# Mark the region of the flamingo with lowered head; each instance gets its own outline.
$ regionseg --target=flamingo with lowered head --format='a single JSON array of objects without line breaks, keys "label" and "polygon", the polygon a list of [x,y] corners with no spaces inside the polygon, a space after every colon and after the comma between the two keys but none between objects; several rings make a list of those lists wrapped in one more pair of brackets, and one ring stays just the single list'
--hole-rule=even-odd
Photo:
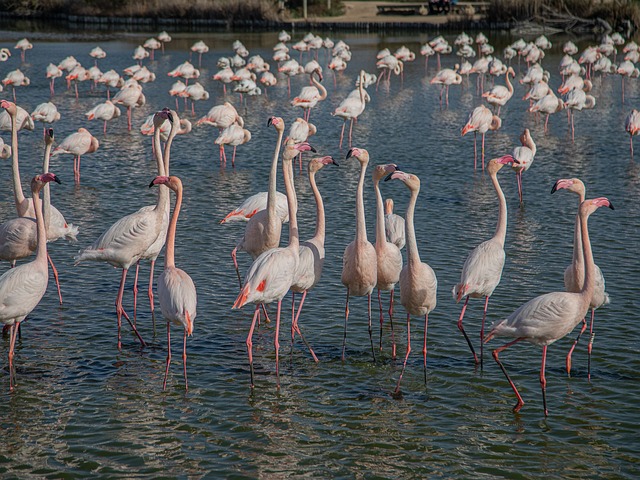
[{"label": "flamingo with lowered head", "polygon": [[66,137],[52,152],[52,157],[61,154],[72,154],[74,158],[74,174],[75,182],[79,184],[80,182],[80,168],[81,156],[86,154],[95,152],[99,147],[99,140],[91,134],[87,129],[80,127],[78,131]]},{"label": "flamingo with lowered head", "polygon": [[[483,364],[483,352],[484,328],[488,306],[489,298],[500,282],[506,256],[504,248],[507,228],[507,205],[505,197],[498,180],[497,174],[504,165],[513,162],[508,157],[492,159],[488,164],[487,170],[496,193],[499,205],[496,231],[493,237],[474,248],[468,256],[463,266],[459,283],[455,285],[452,291],[453,296],[457,303],[466,297],[458,322],[458,328],[464,336],[473,355],[475,363]],[[485,298],[484,310],[480,332],[481,347],[479,361],[471,341],[463,328],[463,319],[470,298],[481,298]]]},{"label": "flamingo with lowered head", "polygon": [[524,401],[499,358],[499,354],[507,348],[523,340],[542,347],[542,361],[540,375],[544,414],[548,415],[546,396],[546,384],[545,371],[547,346],[569,334],[583,319],[588,310],[595,287],[595,269],[588,229],[588,217],[600,207],[614,208],[612,204],[605,196],[583,201],[579,209],[580,226],[585,264],[585,273],[584,282],[579,292],[552,292],[533,298],[521,306],[507,318],[494,323],[485,339],[486,343],[496,336],[507,336],[515,339],[492,351],[493,355],[518,399],[513,411],[517,412],[524,406]]},{"label": "flamingo with lowered head", "polygon": [[432,268],[421,260],[418,249],[414,225],[415,208],[420,188],[420,179],[415,175],[397,171],[388,176],[385,180],[396,179],[402,181],[410,191],[411,195],[406,214],[407,262],[401,271],[399,280],[400,286],[401,303],[407,312],[407,348],[402,370],[398,380],[395,392],[399,393],[400,385],[411,349],[411,340],[410,321],[411,315],[424,316],[424,332],[422,354],[423,352],[424,379],[426,384],[427,329],[429,313],[436,308],[437,298],[437,278]]},{"label": "flamingo with lowered head", "polygon": [[478,132],[482,135],[481,154],[482,168],[484,171],[485,141],[485,133],[490,130],[494,131],[500,129],[502,124],[502,121],[498,115],[494,115],[488,108],[483,105],[480,105],[473,110],[469,116],[468,120],[461,132],[462,137],[472,130],[474,133],[474,171],[477,167],[477,134]]},{"label": "flamingo with lowered head", "polygon": [[150,187],[154,185],[164,185],[176,193],[176,202],[166,236],[165,264],[164,269],[158,280],[158,295],[162,313],[167,321],[167,356],[163,389],[166,390],[166,386],[169,367],[171,360],[171,344],[170,327],[171,323],[184,327],[183,348],[183,369],[185,381],[185,390],[188,390],[188,386],[186,362],[187,357],[186,350],[187,337],[192,335],[197,305],[197,296],[195,284],[191,278],[186,272],[175,265],[175,240],[178,218],[182,203],[183,188],[181,180],[177,177],[158,176],[151,182]]},{"label": "flamingo with lowered head", "polygon": [[[582,240],[580,232],[580,225],[579,218],[576,214],[576,220],[575,224],[572,263],[565,269],[564,278],[565,290],[568,292],[579,292],[584,284],[585,272],[585,260],[583,252]],[[608,304],[610,301],[609,295],[605,292],[605,281],[601,270],[598,266],[594,264],[595,277],[594,282],[594,290],[590,305],[591,312],[590,331],[590,337],[588,347],[588,377],[590,380],[591,370],[591,355],[594,336],[593,330],[595,314],[595,310],[604,305]],[[577,194],[579,199],[579,205],[585,200],[586,194],[586,189],[584,183],[578,178],[561,179],[556,182],[552,188],[551,193],[561,189],[566,189],[571,192]],[[586,322],[585,320],[579,334],[571,348],[566,358],[566,363],[567,373],[570,374],[571,368],[571,358],[573,351],[586,327]]]},{"label": "flamingo with lowered head", "polygon": [[353,148],[348,151],[346,158],[355,157],[360,163],[360,176],[356,193],[356,231],[355,238],[345,249],[343,256],[343,264],[341,281],[347,288],[342,354],[342,361],[345,359],[347,325],[349,314],[349,296],[367,296],[368,304],[368,328],[373,358],[375,363],[375,353],[372,336],[371,294],[377,283],[377,257],[375,247],[369,242],[367,237],[363,195],[366,170],[369,162],[369,154],[367,150],[359,148]]},{"label": "flamingo with lowered head", "polygon": [[499,158],[502,160],[506,160],[512,163],[512,168],[516,174],[519,196],[520,204],[523,205],[522,182],[522,174],[529,169],[534,159],[537,150],[536,145],[531,136],[529,129],[525,128],[520,137],[521,146],[514,148],[512,155],[506,155]]},{"label": "flamingo with lowered head", "polygon": [[25,318],[37,306],[44,295],[48,284],[47,249],[47,236],[40,198],[40,192],[44,185],[52,181],[61,183],[57,176],[52,173],[44,173],[33,178],[31,182],[31,188],[36,221],[37,239],[36,257],[33,261],[8,270],[0,278],[0,322],[10,327],[10,337],[8,358],[10,381],[10,391],[13,391],[16,385],[13,359],[17,334],[20,324]]},{"label": "flamingo with lowered head", "polygon": [[625,120],[625,131],[629,134],[630,138],[630,148],[631,156],[633,159],[633,136],[640,134],[640,112],[634,108],[628,115]]}]

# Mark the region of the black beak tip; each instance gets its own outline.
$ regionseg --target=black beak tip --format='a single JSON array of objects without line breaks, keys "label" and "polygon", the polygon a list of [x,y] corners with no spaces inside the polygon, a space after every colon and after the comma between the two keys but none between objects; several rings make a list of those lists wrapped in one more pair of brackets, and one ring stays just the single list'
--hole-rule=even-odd
[{"label": "black beak tip", "polygon": [[553,184],[555,185],[553,186],[550,193],[552,194],[556,192],[557,190],[557,184]]},{"label": "black beak tip", "polygon": [[310,151],[311,151],[315,153],[317,153],[317,151],[313,146],[309,145],[310,149]]},{"label": "black beak tip", "polygon": [[393,173],[391,173],[387,175],[384,180],[385,182],[391,180],[392,178]]},{"label": "black beak tip", "polygon": [[347,153],[346,157],[345,158],[347,159],[351,157],[352,155],[352,153],[353,149],[350,149]]},{"label": "black beak tip", "polygon": [[609,208],[613,210],[615,210],[615,209],[612,203],[610,201],[609,204]]},{"label": "black beak tip", "polygon": [[267,122],[267,126],[271,126],[272,124],[272,119],[270,116]]},{"label": "black beak tip", "polygon": [[338,161],[337,163],[336,161],[332,159],[332,163],[337,166],[339,167]]},{"label": "black beak tip", "polygon": [[170,112],[168,113],[167,114],[168,118],[171,123],[173,123],[174,122],[172,114]]},{"label": "black beak tip", "polygon": [[60,179],[55,174],[53,178],[53,179],[56,183],[60,184],[62,183]]},{"label": "black beak tip", "polygon": [[149,188],[153,187],[154,185],[154,181],[151,181],[150,185],[149,183]]},{"label": "black beak tip", "polygon": [[49,128],[47,132],[49,137],[53,138],[54,136],[54,130],[51,128]]}]

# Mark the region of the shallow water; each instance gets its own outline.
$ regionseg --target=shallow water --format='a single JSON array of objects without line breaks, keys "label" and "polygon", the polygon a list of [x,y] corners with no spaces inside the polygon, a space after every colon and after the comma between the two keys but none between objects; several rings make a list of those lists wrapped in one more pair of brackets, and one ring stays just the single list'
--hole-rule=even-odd
[{"label": "shallow water", "polygon": [[[487,159],[511,152],[523,128],[530,128],[538,149],[535,163],[524,176],[525,206],[519,208],[515,177],[507,167],[498,175],[508,200],[507,260],[499,287],[491,298],[487,322],[501,319],[534,295],[563,289],[562,271],[570,263],[576,198],[564,192],[548,195],[557,178],[578,176],[587,184],[588,196],[608,196],[617,210],[600,209],[589,221],[595,259],[605,276],[612,303],[597,311],[591,382],[587,381],[585,339],[575,351],[571,379],[564,372],[564,358],[575,333],[550,346],[547,363],[549,418],[543,415],[539,384],[540,348],[522,343],[500,355],[527,403],[518,415],[511,411],[516,399],[487,350],[483,369],[475,368],[467,345],[455,325],[460,311],[450,295],[469,250],[493,235],[497,214],[496,198],[488,176],[473,170],[473,139],[459,135],[471,109],[480,103],[473,78],[451,89],[449,109],[440,109],[437,88],[428,83],[435,73],[435,58],[426,72],[422,58],[406,66],[404,80],[394,76],[389,87],[369,88],[372,100],[354,129],[353,145],[369,149],[372,164],[393,162],[423,180],[415,221],[420,255],[438,274],[438,307],[430,314],[426,389],[421,365],[422,320],[412,319],[412,350],[399,397],[393,394],[406,344],[404,312],[398,304],[394,318],[399,357],[391,359],[389,323],[385,321],[383,348],[374,364],[367,335],[366,298],[351,299],[346,362],[341,361],[345,291],[340,281],[342,251],[354,237],[354,199],[360,166],[337,147],[342,121],[329,115],[352,88],[359,69],[374,71],[377,50],[406,45],[415,52],[428,37],[336,34],[351,45],[353,60],[334,86],[332,73],[324,71],[329,98],[312,110],[311,120],[319,129],[312,142],[321,154],[334,155],[341,167],[328,167],[317,175],[327,214],[327,258],[321,284],[309,294],[300,325],[321,361],[316,366],[299,339],[290,351],[290,300],[283,301],[280,389],[275,386],[274,322],[261,324],[254,337],[256,387],[251,391],[245,341],[254,309],[231,310],[238,286],[229,253],[242,234],[244,224],[218,225],[218,221],[249,195],[265,189],[276,137],[266,118],[278,114],[289,125],[301,112],[290,106],[284,82],[241,105],[237,93],[226,98],[239,108],[254,138],[237,150],[236,169],[220,167],[213,128],[200,127],[174,141],[171,172],[184,181],[185,197],[177,234],[176,263],[193,277],[198,289],[198,312],[193,337],[188,340],[189,393],[184,393],[178,328],[173,327],[173,358],[166,392],[162,392],[167,336],[159,308],[154,320],[146,297],[148,264],[142,265],[137,324],[149,346],[143,349],[125,324],[122,351],[117,350],[114,305],[120,273],[104,263],[73,266],[73,256],[123,215],[155,202],[156,190],[147,188],[155,169],[149,137],[127,131],[125,116],[111,123],[104,137],[100,124],[87,122],[83,114],[105,97],[81,84],[79,101],[58,78],[54,101],[63,117],[54,127],[58,141],[84,125],[101,140],[98,152],[83,157],[81,185],[74,187],[71,157],[54,157],[51,168],[64,182],[52,187],[52,201],[80,231],[77,245],[59,241],[49,247],[60,274],[65,304],[59,306],[52,278],[44,298],[23,326],[16,357],[18,388],[8,394],[7,337],[2,342],[0,473],[7,478],[149,477],[318,478],[586,477],[635,478],[638,474],[638,346],[637,322],[639,166],[631,160],[623,119],[639,100],[637,80],[628,83],[624,105],[618,75],[594,80],[595,109],[576,113],[576,140],[572,143],[564,112],[551,117],[549,134],[526,110],[521,84],[503,111],[503,129],[487,136]],[[31,86],[17,90],[18,104],[29,111],[49,98],[45,66],[72,54],[87,67],[93,63],[87,53],[98,43],[109,55],[98,64],[103,71],[131,66],[133,49],[146,38],[135,34],[63,37],[41,33],[28,35],[35,44],[23,66],[17,53],[0,66],[2,76],[19,66],[31,79]],[[231,54],[231,42],[239,37],[251,52],[270,59],[276,33],[225,35],[175,35],[165,54],[144,62],[159,78],[144,88],[148,104],[134,111],[135,126],[163,106],[175,107],[166,73],[189,57],[188,46],[201,37],[212,49],[203,59],[201,80],[212,99],[196,104],[196,118],[224,100],[221,86],[211,79],[217,58]],[[34,131],[19,134],[23,186],[40,168],[42,145],[39,124]],[[296,174],[301,237],[313,235],[315,209],[306,173]],[[9,160],[0,162],[0,221],[13,217]],[[394,197],[397,213],[404,213],[409,194],[399,181],[382,183],[382,195]],[[374,240],[375,204],[369,171],[364,189],[369,240]],[[464,323],[476,345],[483,302],[472,300]],[[557,89],[561,39],[554,39],[554,48],[543,61]],[[3,32],[1,46],[13,47],[21,32]],[[125,308],[132,310],[132,273],[126,285]],[[302,77],[292,79],[293,95],[307,83]],[[243,272],[251,265],[248,254],[238,256]],[[513,38],[492,38],[499,51]],[[374,342],[378,341],[377,313],[374,308]],[[458,59],[449,55],[442,63],[450,67]],[[194,120],[181,104],[180,114]]]}]

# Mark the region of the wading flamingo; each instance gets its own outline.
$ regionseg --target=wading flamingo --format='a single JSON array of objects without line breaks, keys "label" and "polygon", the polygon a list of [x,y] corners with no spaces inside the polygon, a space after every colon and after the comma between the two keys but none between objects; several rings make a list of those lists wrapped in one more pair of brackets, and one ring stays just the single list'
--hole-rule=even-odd
[{"label": "wading flamingo", "polygon": [[482,135],[481,152],[482,169],[484,170],[485,144],[485,133],[490,130],[494,131],[501,128],[502,122],[500,118],[492,113],[491,110],[483,105],[480,105],[473,110],[469,116],[468,120],[461,132],[462,137],[472,130],[474,133],[474,171],[477,167],[477,135],[478,131]]}]

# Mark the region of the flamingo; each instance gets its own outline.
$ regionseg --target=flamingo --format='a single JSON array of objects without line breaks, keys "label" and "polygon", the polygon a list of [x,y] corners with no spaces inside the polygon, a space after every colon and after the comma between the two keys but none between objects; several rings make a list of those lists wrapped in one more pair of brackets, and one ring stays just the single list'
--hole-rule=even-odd
[{"label": "flamingo", "polygon": [[158,34],[157,38],[161,43],[161,50],[164,55],[165,43],[171,42],[172,38],[171,37],[166,31],[163,31]]},{"label": "flamingo", "polygon": [[0,158],[1,158],[5,159],[10,157],[12,153],[12,150],[10,145],[6,144],[2,138],[0,138]]},{"label": "flamingo", "polygon": [[152,37],[148,39],[147,39],[142,46],[145,50],[146,49],[150,50],[150,60],[153,61],[154,59],[154,54],[155,50],[161,48],[162,44],[159,40],[153,37]]},{"label": "flamingo", "polygon": [[94,60],[96,67],[98,59],[101,59],[106,58],[107,54],[106,53],[100,46],[95,46],[90,52],[89,54]]},{"label": "flamingo", "polygon": [[80,180],[80,168],[81,156],[86,154],[95,152],[99,147],[99,142],[97,138],[92,135],[87,129],[80,127],[78,131],[68,136],[53,150],[52,155],[53,156],[60,154],[72,154],[74,158],[74,174],[75,182],[79,184]]},{"label": "flamingo", "polygon": [[[135,326],[124,309],[122,302],[126,277],[129,268],[141,258],[156,241],[162,230],[163,220],[167,214],[169,199],[169,193],[167,188],[161,188],[156,205],[151,209],[144,207],[138,211],[123,217],[106,230],[93,244],[80,251],[79,255],[75,259],[75,265],[87,260],[98,261],[104,261],[122,270],[120,285],[115,303],[118,329],[118,349],[121,350],[121,320],[123,315],[136,334],[142,346],[146,345]],[[155,130],[153,140],[155,146],[156,158],[159,171],[163,171],[164,167],[160,146],[160,127],[165,120],[174,121],[168,109],[164,109],[156,113],[155,120]]]},{"label": "flamingo", "polygon": [[583,201],[579,209],[580,228],[585,262],[585,273],[584,282],[579,292],[558,292],[548,293],[534,298],[521,306],[507,318],[494,323],[484,342],[486,343],[496,336],[506,336],[516,339],[492,351],[493,356],[507,379],[517,398],[517,402],[512,411],[517,412],[524,406],[524,401],[499,358],[499,354],[507,348],[523,340],[542,346],[542,360],[540,376],[544,413],[548,417],[546,397],[546,385],[545,370],[547,346],[562,338],[572,331],[586,316],[595,287],[595,269],[588,229],[588,217],[600,207],[614,208],[612,204],[605,196]]},{"label": "flamingo", "polygon": [[505,76],[506,87],[501,85],[494,86],[492,89],[482,94],[482,97],[485,98],[488,103],[494,106],[498,106],[497,115],[500,115],[501,107],[505,105],[511,98],[514,92],[514,88],[510,81],[509,77],[510,75],[515,77],[515,72],[512,67],[508,67]]},{"label": "flamingo", "polygon": [[165,267],[158,280],[158,295],[162,313],[167,321],[167,335],[168,349],[163,389],[166,390],[168,372],[171,360],[171,346],[170,325],[173,323],[184,328],[183,351],[182,357],[185,382],[185,390],[188,390],[188,385],[186,363],[186,347],[187,337],[192,335],[194,323],[196,317],[197,297],[195,285],[190,276],[183,270],[175,266],[175,238],[178,218],[182,203],[183,188],[181,180],[177,177],[158,176],[151,182],[150,187],[154,185],[164,185],[176,193],[176,202],[166,236]]},{"label": "flamingo", "polygon": [[529,109],[530,112],[538,112],[546,114],[546,117],[544,127],[544,132],[547,133],[548,127],[549,116],[554,113],[558,112],[564,108],[564,102],[555,95],[551,89],[549,89],[548,93],[543,97],[532,105]]},{"label": "flamingo", "polygon": [[142,92],[142,86],[136,82],[125,86],[114,96],[112,102],[116,104],[124,105],[127,109],[128,130],[130,131],[132,127],[132,108],[143,106],[146,102],[145,96]]},{"label": "flamingo", "polygon": [[625,131],[629,134],[630,138],[630,146],[631,156],[633,159],[633,136],[640,133],[640,112],[634,108],[628,115],[625,120]]},{"label": "flamingo", "polygon": [[291,90],[290,85],[291,77],[300,74],[304,73],[304,69],[295,59],[291,59],[284,62],[277,70],[287,76],[288,88],[288,95],[291,96]]},{"label": "flamingo", "polygon": [[20,50],[21,60],[22,63],[25,63],[26,51],[32,49],[33,45],[29,42],[27,38],[22,38],[24,39],[19,40],[14,47],[14,49],[18,49]]},{"label": "flamingo", "polygon": [[625,77],[633,78],[637,78],[640,74],[640,69],[636,68],[634,64],[630,60],[625,60],[619,65],[617,69],[617,73],[621,75],[622,87],[622,103],[624,103],[625,81]]},{"label": "flamingo", "polygon": [[446,106],[448,107],[449,103],[448,99],[449,89],[450,86],[455,84],[458,85],[462,83],[462,79],[461,75],[454,70],[446,68],[439,71],[436,75],[430,82],[430,84],[438,84],[442,85],[440,92],[440,106],[442,106],[442,99],[443,93],[446,89]]},{"label": "flamingo", "polygon": [[232,167],[235,167],[236,146],[244,144],[251,140],[251,132],[236,124],[232,124],[221,132],[214,142],[216,145],[220,145],[225,166],[226,164],[226,155],[224,151],[224,145],[229,145],[233,146]]},{"label": "flamingo", "polygon": [[109,100],[106,101],[97,105],[89,111],[85,113],[85,115],[89,121],[96,119],[103,120],[103,132],[106,136],[107,128],[107,122],[116,118],[120,117],[121,113],[120,109]]},{"label": "flamingo", "polygon": [[186,88],[186,84],[180,80],[179,80],[175,82],[174,82],[170,88],[169,93],[172,96],[176,97],[175,101],[176,105],[176,110],[178,110],[178,96],[180,96],[180,93],[184,91]]},{"label": "flamingo", "polygon": [[587,95],[582,89],[572,89],[567,95],[564,105],[568,110],[570,117],[570,121],[572,137],[572,142],[576,141],[575,140],[574,117],[574,110],[580,111],[583,109],[590,109],[594,108],[596,103],[595,98],[591,95]]},{"label": "flamingo", "polygon": [[2,48],[0,48],[0,62],[4,62],[8,60],[11,56],[11,52],[8,48],[4,47]]},{"label": "flamingo", "polygon": [[[267,208],[268,198],[268,192],[259,192],[245,199],[242,204],[225,216],[220,222],[220,224],[242,221],[248,222],[255,214]],[[281,218],[283,223],[288,222],[288,208],[286,195],[276,191],[276,212]]]},{"label": "flamingo", "polygon": [[[572,262],[565,270],[564,275],[565,291],[578,293],[581,289],[584,282],[585,272],[585,260],[583,254],[582,239],[580,233],[580,225],[578,216],[576,216],[574,232],[574,238]],[[594,290],[590,305],[591,312],[590,331],[590,338],[588,348],[588,375],[589,381],[591,376],[591,355],[594,336],[593,329],[594,324],[595,310],[604,305],[608,304],[610,301],[609,295],[605,292],[605,281],[601,269],[596,265],[594,265],[595,278],[594,283]],[[584,183],[578,178],[561,179],[556,182],[553,187],[551,193],[561,189],[566,189],[571,192],[577,194],[579,199],[579,205],[585,200],[586,192]],[[567,373],[570,374],[572,353],[586,327],[586,320],[578,336],[575,341],[568,354],[566,360]]]},{"label": "flamingo", "polygon": [[[254,303],[256,306],[246,343],[248,352],[251,378],[251,388],[254,388],[254,373],[252,349],[252,338],[261,305],[277,301],[277,311],[274,343],[276,355],[276,375],[278,389],[280,385],[279,378],[279,339],[281,304],[283,298],[293,283],[296,270],[299,263],[299,240],[297,220],[297,203],[293,178],[292,159],[298,154],[298,147],[290,141],[283,155],[283,175],[288,202],[289,216],[289,243],[287,247],[273,248],[265,251],[256,258],[245,276],[244,284],[233,305],[234,310],[241,308],[247,303]],[[274,118],[276,128],[284,128],[284,122],[277,117],[272,117],[269,122],[274,125]]]},{"label": "flamingo", "polygon": [[190,48],[191,52],[198,53],[199,59],[199,68],[201,65],[201,61],[202,55],[203,53],[207,53],[209,51],[209,47],[202,41],[197,41]]},{"label": "flamingo", "polygon": [[102,74],[98,82],[104,84],[107,88],[107,99],[110,100],[110,92],[109,88],[120,88],[124,85],[124,81],[122,77],[121,77],[119,73],[112,69]]},{"label": "flamingo", "polygon": [[[452,294],[457,303],[466,297],[458,322],[458,328],[464,336],[473,355],[475,363],[483,364],[483,352],[484,326],[487,313],[489,298],[500,282],[506,256],[504,248],[507,228],[507,205],[505,197],[497,178],[497,174],[504,165],[513,162],[509,158],[502,157],[491,160],[488,164],[487,169],[497,196],[499,205],[497,226],[494,236],[490,239],[481,243],[471,251],[464,264],[459,283],[453,287]],[[471,341],[463,328],[463,318],[470,298],[481,298],[485,297],[485,302],[480,334],[480,359],[479,361]]]},{"label": "flamingo", "polygon": [[536,145],[531,136],[529,129],[525,128],[520,137],[520,141],[522,146],[514,148],[512,155],[506,155],[499,158],[511,161],[513,170],[515,171],[517,180],[520,203],[521,206],[523,204],[522,187],[522,174],[529,169],[534,159],[537,150]]},{"label": "flamingo", "polygon": [[55,79],[61,77],[63,74],[62,70],[52,63],[50,63],[46,69],[46,78],[48,78],[50,82],[50,93],[53,97],[55,93],[54,85]]},{"label": "flamingo", "polygon": [[195,82],[194,84],[187,86],[182,92],[178,93],[178,96],[191,99],[192,106],[191,111],[195,117],[195,111],[194,106],[196,101],[205,100],[209,100],[209,94],[199,82]]},{"label": "flamingo", "polygon": [[141,83],[147,83],[155,81],[156,77],[155,73],[151,72],[145,65],[133,73],[132,78]]},{"label": "flamingo", "polygon": [[42,122],[43,126],[43,130],[47,130],[45,124],[52,124],[60,119],[61,115],[58,111],[56,106],[50,102],[46,102],[38,105],[33,111],[30,115],[33,120]]},{"label": "flamingo", "polygon": [[53,181],[61,183],[57,176],[52,173],[44,173],[33,178],[31,182],[31,189],[36,222],[37,240],[36,256],[33,261],[8,270],[0,278],[0,322],[10,327],[10,343],[8,357],[10,380],[10,391],[13,391],[16,385],[13,359],[14,355],[17,333],[21,323],[34,309],[39,303],[46,291],[48,283],[47,248],[47,235],[40,197],[40,192],[45,184]]},{"label": "flamingo", "polygon": [[472,130],[474,133],[474,171],[477,167],[477,132],[481,133],[482,137],[481,152],[482,168],[484,171],[485,136],[486,132],[490,130],[494,131],[501,128],[502,122],[499,116],[493,114],[488,108],[483,105],[480,105],[473,110],[469,116],[468,120],[461,132],[462,137]]},{"label": "flamingo", "polygon": [[406,242],[405,229],[405,219],[399,215],[393,213],[394,205],[394,200],[388,197],[385,201],[385,215],[384,219],[385,223],[385,234],[387,241],[395,244],[400,249],[404,248]]},{"label": "flamingo", "polygon": [[382,69],[382,73],[379,76],[376,85],[376,90],[382,77],[386,75],[387,79],[386,80],[388,85],[390,82],[391,74],[392,72],[397,75],[401,75],[403,72],[403,67],[404,63],[394,55],[389,54],[376,62],[376,66],[378,69]]},{"label": "flamingo", "polygon": [[[316,202],[316,226],[314,236],[310,239],[300,243],[299,261],[291,287],[292,295],[292,304],[295,308],[295,293],[303,293],[297,312],[292,320],[291,334],[293,343],[294,336],[296,331],[303,338],[298,325],[299,319],[308,291],[316,286],[320,280],[325,259],[325,216],[323,200],[316,183],[315,177],[317,172],[327,165],[338,165],[331,156],[312,158],[308,165],[309,182]],[[311,347],[307,344],[314,361],[319,362]]]},{"label": "flamingo", "polygon": [[[315,125],[308,122],[302,118],[297,118],[291,125],[289,132],[288,138],[292,139],[294,143],[302,143],[307,141],[309,136],[316,135],[317,129]],[[299,167],[302,172],[302,154],[299,157]]]},{"label": "flamingo", "polygon": [[407,262],[401,271],[399,280],[400,286],[401,303],[407,312],[407,347],[402,369],[395,390],[397,395],[400,391],[400,385],[411,349],[410,315],[424,316],[423,359],[425,386],[426,382],[427,330],[429,313],[436,308],[437,298],[437,278],[432,268],[421,260],[418,249],[414,225],[414,213],[420,189],[420,179],[415,175],[406,173],[398,170],[389,175],[385,180],[396,179],[402,181],[410,191],[411,195],[406,214]]},{"label": "flamingo", "polygon": [[380,318],[380,333],[379,348],[382,352],[382,333],[384,316],[382,306],[381,291],[390,291],[390,299],[388,312],[391,326],[392,338],[392,357],[395,358],[396,351],[395,340],[393,329],[393,307],[395,286],[399,279],[400,273],[402,269],[402,256],[399,247],[394,243],[388,241],[386,237],[384,211],[384,205],[379,186],[379,182],[398,168],[395,164],[387,164],[385,165],[376,165],[373,172],[373,181],[376,198],[376,240],[375,244],[377,271],[377,287]]},{"label": "flamingo", "polygon": [[185,61],[173,70],[168,72],[168,76],[175,77],[179,77],[184,78],[187,85],[189,79],[199,78],[201,72],[193,66],[189,61]]},{"label": "flamingo", "polygon": [[227,67],[220,70],[215,74],[214,74],[212,78],[217,81],[220,81],[223,85],[223,92],[225,96],[227,92],[226,89],[226,85],[232,82],[235,74],[233,70],[229,67]]},{"label": "flamingo", "polygon": [[352,130],[354,121],[363,113],[366,106],[366,102],[371,99],[364,88],[364,76],[365,72],[362,70],[359,76],[359,80],[357,89],[353,90],[340,104],[331,115],[341,117],[343,120],[343,125],[340,138],[339,147],[340,149],[341,147],[344,135],[344,130],[346,125],[346,121],[350,119],[349,140],[349,148],[352,144]]},{"label": "flamingo", "polygon": [[[5,131],[12,131],[15,124],[18,132],[23,129],[32,131],[35,127],[34,121],[26,110],[16,104],[16,112],[15,116],[9,114],[5,107],[0,107],[5,109],[0,114],[0,130]],[[16,103],[8,102],[14,105]]]},{"label": "flamingo", "polygon": [[24,75],[24,74],[19,68],[8,73],[2,81],[2,84],[5,86],[11,85],[13,92],[13,99],[16,103],[16,93],[15,88],[21,86],[26,86],[30,85],[30,79]]},{"label": "flamingo", "polygon": [[[327,89],[320,83],[323,78],[320,69],[314,69],[310,75],[310,80],[313,85],[311,86],[305,86],[302,90],[300,94],[291,101],[291,105],[295,107],[301,107],[304,112],[304,120],[309,121],[311,108],[317,105],[318,101],[324,101],[327,97]],[[314,73],[317,77],[317,81],[314,77]]]},{"label": "flamingo", "polygon": [[372,331],[371,294],[377,283],[377,261],[376,249],[367,239],[363,192],[366,170],[369,160],[369,154],[367,150],[359,148],[353,148],[348,151],[346,158],[354,157],[359,161],[361,169],[356,194],[356,231],[355,238],[345,249],[343,256],[343,264],[341,280],[347,289],[342,355],[342,361],[345,358],[347,325],[349,314],[349,296],[367,296],[368,302],[368,328],[373,358],[375,363],[375,352],[373,344]]}]

